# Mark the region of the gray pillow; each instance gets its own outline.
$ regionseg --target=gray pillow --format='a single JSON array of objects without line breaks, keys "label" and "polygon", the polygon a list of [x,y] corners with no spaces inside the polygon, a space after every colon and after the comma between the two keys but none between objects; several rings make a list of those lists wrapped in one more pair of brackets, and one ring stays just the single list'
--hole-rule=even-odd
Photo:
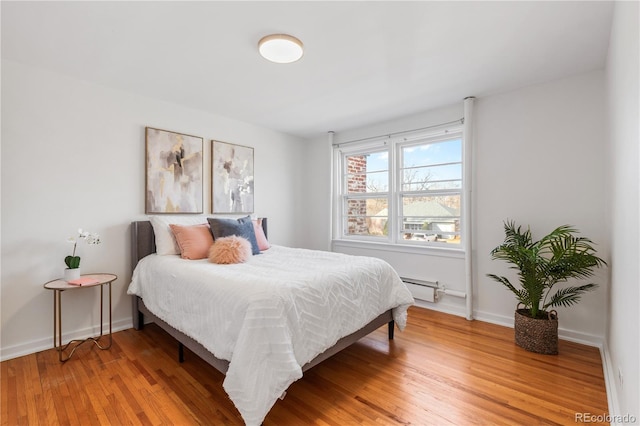
[{"label": "gray pillow", "polygon": [[245,238],[251,243],[253,255],[260,254],[260,250],[257,241],[252,221],[250,216],[236,219],[207,218],[214,240],[214,241],[218,238],[235,235]]}]

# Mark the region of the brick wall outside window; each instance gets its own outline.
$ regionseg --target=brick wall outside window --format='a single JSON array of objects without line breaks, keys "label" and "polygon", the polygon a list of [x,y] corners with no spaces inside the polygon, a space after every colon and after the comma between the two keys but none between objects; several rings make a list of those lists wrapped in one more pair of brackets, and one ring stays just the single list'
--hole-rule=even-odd
[{"label": "brick wall outside window", "polygon": [[[367,161],[366,156],[349,156],[347,159],[347,166],[348,178],[347,185],[348,193],[367,193],[366,181]],[[367,205],[366,200],[349,200],[347,207],[348,221],[347,233],[351,235],[369,235],[366,217],[367,211]]]}]

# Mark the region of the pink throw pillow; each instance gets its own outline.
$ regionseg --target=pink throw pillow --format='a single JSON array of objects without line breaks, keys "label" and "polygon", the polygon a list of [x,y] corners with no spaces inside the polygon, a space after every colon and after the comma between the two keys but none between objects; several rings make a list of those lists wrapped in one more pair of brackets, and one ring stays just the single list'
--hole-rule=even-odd
[{"label": "pink throw pillow", "polygon": [[208,224],[185,226],[173,224],[169,224],[180,250],[182,258],[191,260],[204,259],[208,256],[209,249],[213,243],[213,238]]},{"label": "pink throw pillow", "polygon": [[250,242],[246,239],[239,236],[233,235],[231,236],[217,238],[214,243],[210,248],[208,258],[210,262],[220,264],[228,264],[243,263],[249,260],[252,256],[252,247]]},{"label": "pink throw pillow", "polygon": [[252,220],[254,228],[254,231],[259,249],[261,251],[269,249],[270,245],[267,239],[262,226],[262,218]]}]

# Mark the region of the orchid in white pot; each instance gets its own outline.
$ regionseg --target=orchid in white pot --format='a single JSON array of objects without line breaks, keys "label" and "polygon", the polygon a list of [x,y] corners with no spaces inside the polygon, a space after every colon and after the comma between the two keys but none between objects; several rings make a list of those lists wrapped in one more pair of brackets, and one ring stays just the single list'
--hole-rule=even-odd
[{"label": "orchid in white pot", "polygon": [[65,278],[70,274],[76,278],[78,278],[81,257],[76,255],[76,251],[79,240],[83,240],[90,245],[96,245],[101,243],[100,235],[79,229],[78,230],[78,235],[70,237],[66,241],[73,244],[73,249],[72,254],[65,257],[64,261],[67,267],[65,271]]}]

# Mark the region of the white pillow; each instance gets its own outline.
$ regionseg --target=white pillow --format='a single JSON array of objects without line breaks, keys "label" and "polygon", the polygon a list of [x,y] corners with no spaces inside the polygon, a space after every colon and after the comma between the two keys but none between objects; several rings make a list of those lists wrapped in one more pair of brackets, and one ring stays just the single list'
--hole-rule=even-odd
[{"label": "white pillow", "polygon": [[156,252],[159,255],[173,255],[180,254],[180,250],[173,233],[169,225],[173,224],[185,226],[191,225],[208,224],[206,216],[183,216],[160,215],[156,216],[148,216],[155,234]]}]

